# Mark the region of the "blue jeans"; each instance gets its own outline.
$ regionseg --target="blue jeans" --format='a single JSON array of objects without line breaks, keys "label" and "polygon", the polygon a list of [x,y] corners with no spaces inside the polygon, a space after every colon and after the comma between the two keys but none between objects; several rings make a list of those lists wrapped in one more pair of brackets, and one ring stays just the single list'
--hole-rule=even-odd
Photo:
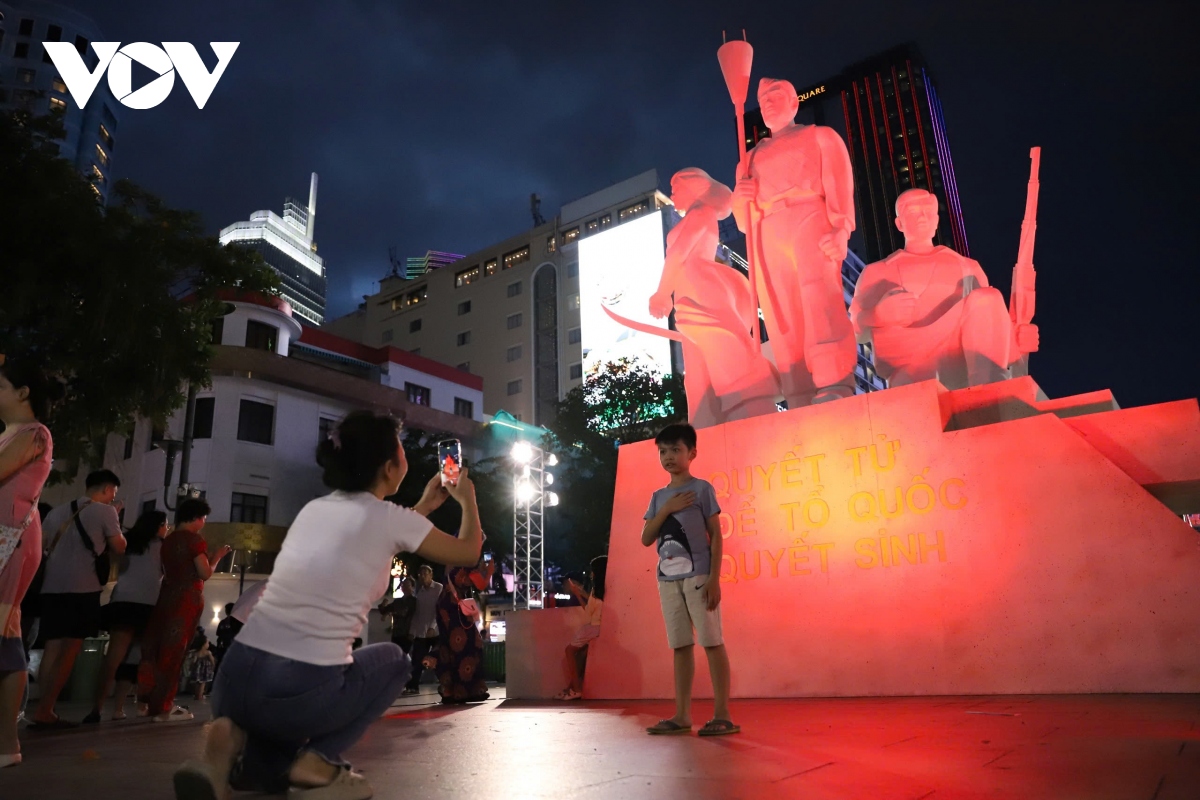
[{"label": "blue jeans", "polygon": [[354,651],[352,664],[329,666],[314,665],[274,655],[235,641],[225,656],[215,682],[212,697],[213,717],[228,717],[247,733],[247,742],[235,774],[237,784],[286,789],[286,775],[301,749],[311,751],[332,765],[346,765],[342,753],[362,737],[372,722],[380,718],[400,693],[411,671],[411,662],[397,645],[390,643],[373,644]]}]

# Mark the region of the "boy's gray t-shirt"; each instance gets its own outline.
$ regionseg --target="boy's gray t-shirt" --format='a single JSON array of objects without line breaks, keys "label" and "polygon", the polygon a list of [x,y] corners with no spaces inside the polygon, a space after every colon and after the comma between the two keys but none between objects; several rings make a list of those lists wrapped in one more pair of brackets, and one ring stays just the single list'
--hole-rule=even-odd
[{"label": "boy's gray t-shirt", "polygon": [[657,545],[659,558],[658,579],[664,581],[674,581],[697,576],[708,576],[711,565],[711,553],[706,524],[708,518],[721,512],[712,484],[702,479],[695,478],[679,487],[665,487],[654,492],[644,519],[648,520],[656,516],[660,508],[674,495],[691,491],[697,495],[693,505],[668,517],[659,531]]}]

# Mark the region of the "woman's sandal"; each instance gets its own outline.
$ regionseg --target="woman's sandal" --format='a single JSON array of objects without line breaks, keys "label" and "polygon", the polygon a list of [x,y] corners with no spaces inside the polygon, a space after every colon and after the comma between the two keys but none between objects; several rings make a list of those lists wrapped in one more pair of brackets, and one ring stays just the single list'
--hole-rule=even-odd
[{"label": "woman's sandal", "polygon": [[708,722],[698,731],[698,735],[703,736],[716,736],[733,734],[741,731],[740,726],[734,724],[731,720],[721,719],[713,719]]},{"label": "woman's sandal", "polygon": [[683,726],[670,719],[664,719],[652,726],[646,728],[646,732],[652,735],[669,735],[690,734],[692,729],[691,726]]}]

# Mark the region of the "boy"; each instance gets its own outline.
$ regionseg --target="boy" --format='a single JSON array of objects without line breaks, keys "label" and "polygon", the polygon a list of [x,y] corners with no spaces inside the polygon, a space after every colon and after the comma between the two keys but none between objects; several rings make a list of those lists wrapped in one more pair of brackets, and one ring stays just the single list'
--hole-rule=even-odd
[{"label": "boy", "polygon": [[675,715],[646,729],[649,734],[685,734],[691,731],[691,694],[694,671],[693,627],[699,644],[705,648],[714,692],[714,717],[698,731],[702,737],[737,733],[741,729],[731,721],[728,706],[730,687],[730,668],[721,630],[719,606],[721,598],[719,579],[722,551],[718,505],[712,484],[692,476],[689,468],[696,455],[697,434],[690,424],[674,424],[663,429],[656,438],[661,466],[672,476],[668,486],[653,493],[642,534],[644,547],[657,543],[659,592],[669,645],[674,650]]}]

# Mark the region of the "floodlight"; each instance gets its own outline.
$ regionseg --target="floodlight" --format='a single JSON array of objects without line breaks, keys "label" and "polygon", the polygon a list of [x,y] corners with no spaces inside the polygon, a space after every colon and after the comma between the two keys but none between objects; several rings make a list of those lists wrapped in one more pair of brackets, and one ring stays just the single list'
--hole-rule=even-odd
[{"label": "floodlight", "polygon": [[533,450],[532,446],[529,442],[521,441],[514,444],[511,453],[512,458],[519,464],[528,464],[533,458]]},{"label": "floodlight", "polygon": [[554,475],[548,472],[544,472],[544,485],[549,486],[553,484],[554,480]]},{"label": "floodlight", "polygon": [[516,490],[516,497],[519,502],[526,503],[530,501],[534,495],[534,487],[526,480],[522,480],[517,483]]},{"label": "floodlight", "polygon": [[559,505],[559,498],[557,494],[553,492],[546,492],[546,505],[553,507]]},{"label": "floodlight", "polygon": [[555,466],[559,463],[556,454],[551,453],[546,456],[546,464],[549,466]]}]

